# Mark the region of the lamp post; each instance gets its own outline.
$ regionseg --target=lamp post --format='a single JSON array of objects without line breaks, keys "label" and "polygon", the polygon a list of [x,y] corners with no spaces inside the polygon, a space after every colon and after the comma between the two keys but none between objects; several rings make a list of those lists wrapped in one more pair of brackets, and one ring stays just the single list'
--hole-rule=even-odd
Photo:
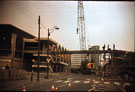
[{"label": "lamp post", "polygon": [[40,56],[40,17],[39,15],[38,22],[39,25],[38,30],[38,57],[37,68],[38,66],[37,73],[37,81],[39,81],[39,68]]},{"label": "lamp post", "polygon": [[49,57],[49,39],[50,33],[51,33],[55,30],[53,29],[58,30],[60,29],[56,26],[55,26],[51,29],[48,28],[48,37],[47,44],[48,42],[47,53],[47,59],[46,57],[47,65],[47,77],[45,78],[48,78],[49,74],[49,63],[51,59]]}]

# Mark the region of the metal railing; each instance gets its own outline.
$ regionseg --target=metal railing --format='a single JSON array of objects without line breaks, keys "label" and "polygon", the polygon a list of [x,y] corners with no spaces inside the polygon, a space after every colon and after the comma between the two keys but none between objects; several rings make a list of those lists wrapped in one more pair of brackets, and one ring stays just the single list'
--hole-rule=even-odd
[{"label": "metal railing", "polygon": [[15,53],[15,57],[18,58],[22,58],[22,51],[20,50],[16,50]]},{"label": "metal railing", "polygon": [[0,56],[9,56],[7,57],[11,56],[11,49],[0,49]]},{"label": "metal railing", "polygon": [[[0,49],[0,56],[9,57],[10,57],[12,53],[11,49]],[[20,50],[16,50],[15,53],[15,57],[18,58],[22,58],[22,51]]]}]

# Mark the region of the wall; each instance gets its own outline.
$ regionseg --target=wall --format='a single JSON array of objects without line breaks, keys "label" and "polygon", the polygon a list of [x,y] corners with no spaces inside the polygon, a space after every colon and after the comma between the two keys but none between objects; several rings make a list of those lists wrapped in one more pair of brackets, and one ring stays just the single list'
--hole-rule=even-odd
[{"label": "wall", "polygon": [[25,79],[26,79],[26,71],[24,70],[8,69],[0,69],[0,81],[14,80]]},{"label": "wall", "polygon": [[[91,54],[91,59],[93,59],[95,64],[95,67],[98,67],[99,65],[99,54]],[[90,49],[95,50],[99,50],[99,46],[92,46],[92,48]]]}]

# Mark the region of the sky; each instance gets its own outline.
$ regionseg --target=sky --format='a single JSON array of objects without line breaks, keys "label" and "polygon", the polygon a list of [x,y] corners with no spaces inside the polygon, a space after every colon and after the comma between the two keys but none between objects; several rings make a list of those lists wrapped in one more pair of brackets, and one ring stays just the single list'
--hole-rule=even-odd
[{"label": "sky", "polygon": [[[55,29],[53,33],[51,33],[50,38],[54,39],[56,41],[62,46],[70,50],[78,50],[80,49],[79,36],[76,32],[77,26],[77,1],[0,1],[0,24],[11,24],[33,35],[37,37],[38,33],[38,18],[40,14],[41,24],[41,37],[47,37],[47,28],[51,29],[55,26],[59,26],[60,30],[56,30]],[[107,47],[108,43],[112,49],[114,43],[117,50],[119,50],[134,51],[135,35],[135,6],[135,2],[121,1],[122,2],[110,1],[85,1],[83,2],[84,6],[84,10],[86,34],[86,42],[87,48],[88,50],[88,46],[92,46],[99,45],[101,50],[104,43]]]}]

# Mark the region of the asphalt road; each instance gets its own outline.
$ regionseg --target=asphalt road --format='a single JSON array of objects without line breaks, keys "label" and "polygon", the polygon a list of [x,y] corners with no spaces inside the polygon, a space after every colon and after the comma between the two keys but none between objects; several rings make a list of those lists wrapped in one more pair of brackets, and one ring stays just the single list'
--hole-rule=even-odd
[{"label": "asphalt road", "polygon": [[[103,78],[95,75],[96,74],[87,75],[77,74],[69,73],[71,74],[67,74],[60,76],[54,76],[48,79],[42,81],[41,79],[40,82],[34,82],[30,84],[25,85],[25,87],[20,86],[13,89],[10,89],[10,91],[23,91],[24,88],[27,91],[119,91],[117,92],[124,90],[122,89],[123,87],[123,83],[120,79],[116,78],[110,79],[112,78],[107,78],[103,80],[100,80]],[[131,85],[129,84],[127,83],[127,85]]]}]

